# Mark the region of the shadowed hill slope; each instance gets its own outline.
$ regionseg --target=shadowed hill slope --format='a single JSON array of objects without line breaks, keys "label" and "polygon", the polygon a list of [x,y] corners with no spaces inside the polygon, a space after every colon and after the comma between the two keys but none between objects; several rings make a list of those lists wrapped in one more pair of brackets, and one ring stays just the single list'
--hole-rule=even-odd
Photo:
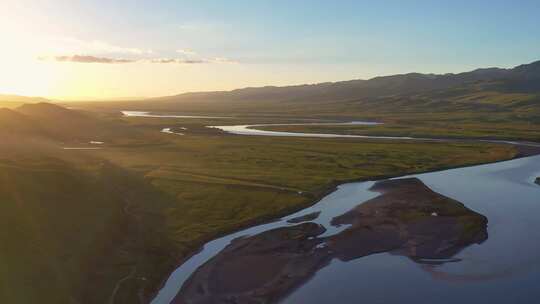
[{"label": "shadowed hill slope", "polygon": [[[170,234],[165,219],[166,210],[174,205],[175,200],[153,186],[141,176],[93,153],[63,150],[64,144],[71,143],[81,146],[100,132],[118,142],[117,137],[126,133],[140,135],[138,131],[131,131],[126,125],[90,114],[71,110],[47,103],[38,103],[13,109],[0,109],[0,261],[0,303],[107,303],[112,296],[116,303],[134,303],[153,292],[161,280],[161,275],[177,261],[175,244],[169,239]],[[136,278],[145,278],[120,281],[130,273]],[[114,288],[121,281],[121,287]]]},{"label": "shadowed hill slope", "polygon": [[0,108],[6,107],[7,108],[14,108],[22,105],[26,103],[27,103],[50,102],[47,99],[39,97],[30,97],[15,95],[10,95],[0,94]]},{"label": "shadowed hill slope", "polygon": [[0,108],[0,133],[5,135],[12,134],[22,134],[27,135],[34,134],[38,134],[42,133],[37,125],[37,123],[27,116],[16,111],[10,109],[4,108]]},{"label": "shadowed hill slope", "polygon": [[[165,231],[163,218],[164,209],[170,205],[170,201],[151,186],[128,172],[103,161],[81,158],[67,162],[61,159],[51,157],[41,151],[23,161],[0,159],[0,256],[3,265],[0,269],[0,299],[5,303],[106,303],[113,293],[115,284],[129,273],[156,281],[156,266],[164,271],[175,261],[171,255],[176,252]],[[136,291],[156,288],[139,279],[124,283],[121,294],[117,294],[115,303],[134,303],[138,296]]]},{"label": "shadowed hill slope", "polygon": [[49,103],[36,103],[34,104],[25,104],[14,109],[0,108],[0,135],[21,140],[36,139],[67,143],[87,143],[90,141],[102,141],[121,140],[125,137],[137,138],[138,132],[121,121],[100,117],[94,113],[85,112],[78,110],[73,110]]}]

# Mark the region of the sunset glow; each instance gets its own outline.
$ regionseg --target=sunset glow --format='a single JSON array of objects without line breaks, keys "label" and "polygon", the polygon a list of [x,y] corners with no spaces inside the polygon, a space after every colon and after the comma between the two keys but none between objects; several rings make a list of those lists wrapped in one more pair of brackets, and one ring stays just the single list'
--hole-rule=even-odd
[{"label": "sunset glow", "polygon": [[[531,40],[540,26],[535,10],[539,5],[533,1],[521,5],[519,12],[502,1],[489,2],[489,8],[479,3],[467,5],[468,14],[457,14],[466,3],[433,5],[434,1],[422,1],[403,8],[398,0],[382,6],[360,1],[343,1],[337,7],[321,2],[314,6],[312,1],[262,1],[255,3],[247,1],[201,1],[196,5],[189,1],[161,1],[159,5],[151,1],[135,4],[128,1],[116,1],[8,0],[3,2],[0,23],[2,42],[0,61],[3,72],[0,77],[0,92],[7,94],[35,95],[65,99],[94,99],[169,95],[189,91],[223,90],[251,86],[299,84],[362,78],[414,71],[440,73],[461,71],[480,66],[502,65],[508,67],[533,60],[540,50],[539,39]],[[505,48],[492,48],[502,37],[510,38]],[[519,24],[504,22],[519,13]],[[422,18],[406,19],[413,10],[415,14],[423,14]],[[464,35],[457,35],[463,27],[469,28]],[[407,30],[401,26],[407,22]]]}]

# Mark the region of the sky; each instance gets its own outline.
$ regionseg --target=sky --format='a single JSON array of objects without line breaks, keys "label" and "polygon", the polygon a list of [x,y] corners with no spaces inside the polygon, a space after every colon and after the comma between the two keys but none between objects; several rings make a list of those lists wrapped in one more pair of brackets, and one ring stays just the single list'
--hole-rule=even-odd
[{"label": "sky", "polygon": [[540,1],[458,0],[454,1],[385,1],[251,0],[193,1],[171,0],[138,1],[110,0],[1,0],[0,5],[0,93],[44,97],[68,100],[132,98],[172,95],[192,91],[226,90],[244,87],[271,85],[286,85],[355,79],[411,72],[436,73],[460,72],[482,67],[509,67],[540,60]]}]

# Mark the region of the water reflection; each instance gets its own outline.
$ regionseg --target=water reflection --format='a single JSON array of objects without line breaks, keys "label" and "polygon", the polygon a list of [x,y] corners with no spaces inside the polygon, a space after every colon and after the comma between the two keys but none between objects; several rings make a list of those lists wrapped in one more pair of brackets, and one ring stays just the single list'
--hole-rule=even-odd
[{"label": "water reflection", "polygon": [[[434,265],[460,261],[452,257],[466,247],[474,243],[481,243],[487,239],[487,218],[467,208],[461,203],[432,191],[415,177],[378,182],[370,189],[382,194],[333,219],[330,224],[334,226],[348,225],[346,229],[336,234],[326,237],[320,237],[326,230],[323,226],[310,222],[268,230],[256,235],[237,239],[196,271],[182,288],[174,303],[256,303],[280,299],[313,276],[317,271],[329,265],[332,260],[349,261],[380,252],[392,252],[392,254],[405,256],[416,262]],[[308,221],[319,213],[312,213],[288,221]]]},{"label": "water reflection", "polygon": [[458,262],[412,264],[409,258],[396,256],[388,253],[375,254],[347,262],[336,260],[320,271],[308,282],[296,290],[282,302],[287,303],[327,303],[331,301],[342,303],[355,303],[361,300],[370,303],[503,303],[532,303],[540,294],[536,286],[540,278],[540,243],[535,241],[540,237],[540,221],[537,216],[540,211],[540,187],[533,185],[534,177],[540,174],[540,156],[500,163],[417,175],[428,186],[439,193],[465,203],[467,207],[489,217],[489,238],[480,245],[472,244],[464,248],[452,257]]},{"label": "water reflection", "polygon": [[[540,242],[535,241],[540,239],[540,187],[534,184],[534,179],[540,175],[540,156],[492,164],[414,175],[428,187],[439,194],[465,204],[467,208],[489,218],[489,237],[480,244],[473,243],[463,247],[450,259],[412,259],[401,252],[389,252],[375,253],[345,262],[336,258],[320,269],[285,298],[281,303],[402,303],[406,302],[427,303],[529,303],[540,296],[537,284],[540,280]],[[370,190],[375,182],[346,183],[316,204],[297,213],[286,217],[280,221],[249,228],[207,243],[203,250],[177,268],[152,303],[170,303],[182,287],[187,285],[188,279],[199,267],[213,258],[234,240],[240,237],[246,238],[275,228],[297,226],[298,222],[287,224],[288,220],[308,215],[319,214],[311,222],[325,227],[327,231],[313,238],[321,244],[320,239],[330,238],[350,228],[350,224],[335,226],[329,224],[333,219],[348,212],[361,202],[366,202],[378,197],[379,193]]]}]

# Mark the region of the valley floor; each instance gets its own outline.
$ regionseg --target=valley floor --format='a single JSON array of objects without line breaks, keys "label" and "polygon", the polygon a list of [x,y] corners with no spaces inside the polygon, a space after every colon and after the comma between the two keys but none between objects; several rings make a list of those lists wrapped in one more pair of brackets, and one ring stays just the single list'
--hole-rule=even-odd
[{"label": "valley floor", "polygon": [[113,146],[96,152],[97,155],[140,174],[154,186],[174,198],[176,203],[166,211],[169,231],[177,249],[178,263],[188,257],[207,241],[241,228],[270,220],[306,207],[314,203],[340,183],[345,181],[374,179],[510,159],[520,154],[513,146],[476,143],[428,143],[422,142],[334,139],[255,137],[229,135],[216,130],[205,128],[209,121],[178,120],[162,121],[139,119],[129,119],[134,126],[159,131],[162,127],[171,126],[181,130],[186,135],[162,134],[164,142],[155,145]]},{"label": "valley floor", "polygon": [[[230,135],[204,127],[224,122],[201,119],[162,119],[122,118],[121,124],[142,133],[132,140],[119,137],[106,140],[99,150],[62,150],[60,144],[52,143],[37,147],[35,141],[26,146],[0,149],[0,191],[3,232],[12,231],[0,235],[0,243],[7,247],[0,250],[2,260],[0,298],[11,303],[31,302],[38,299],[42,303],[126,303],[147,302],[175,267],[208,241],[220,235],[257,223],[264,222],[310,205],[344,181],[374,179],[505,160],[519,156],[519,151],[509,145],[465,142],[447,143],[338,139],[255,137]],[[160,133],[162,128],[182,128],[183,135]]]}]

